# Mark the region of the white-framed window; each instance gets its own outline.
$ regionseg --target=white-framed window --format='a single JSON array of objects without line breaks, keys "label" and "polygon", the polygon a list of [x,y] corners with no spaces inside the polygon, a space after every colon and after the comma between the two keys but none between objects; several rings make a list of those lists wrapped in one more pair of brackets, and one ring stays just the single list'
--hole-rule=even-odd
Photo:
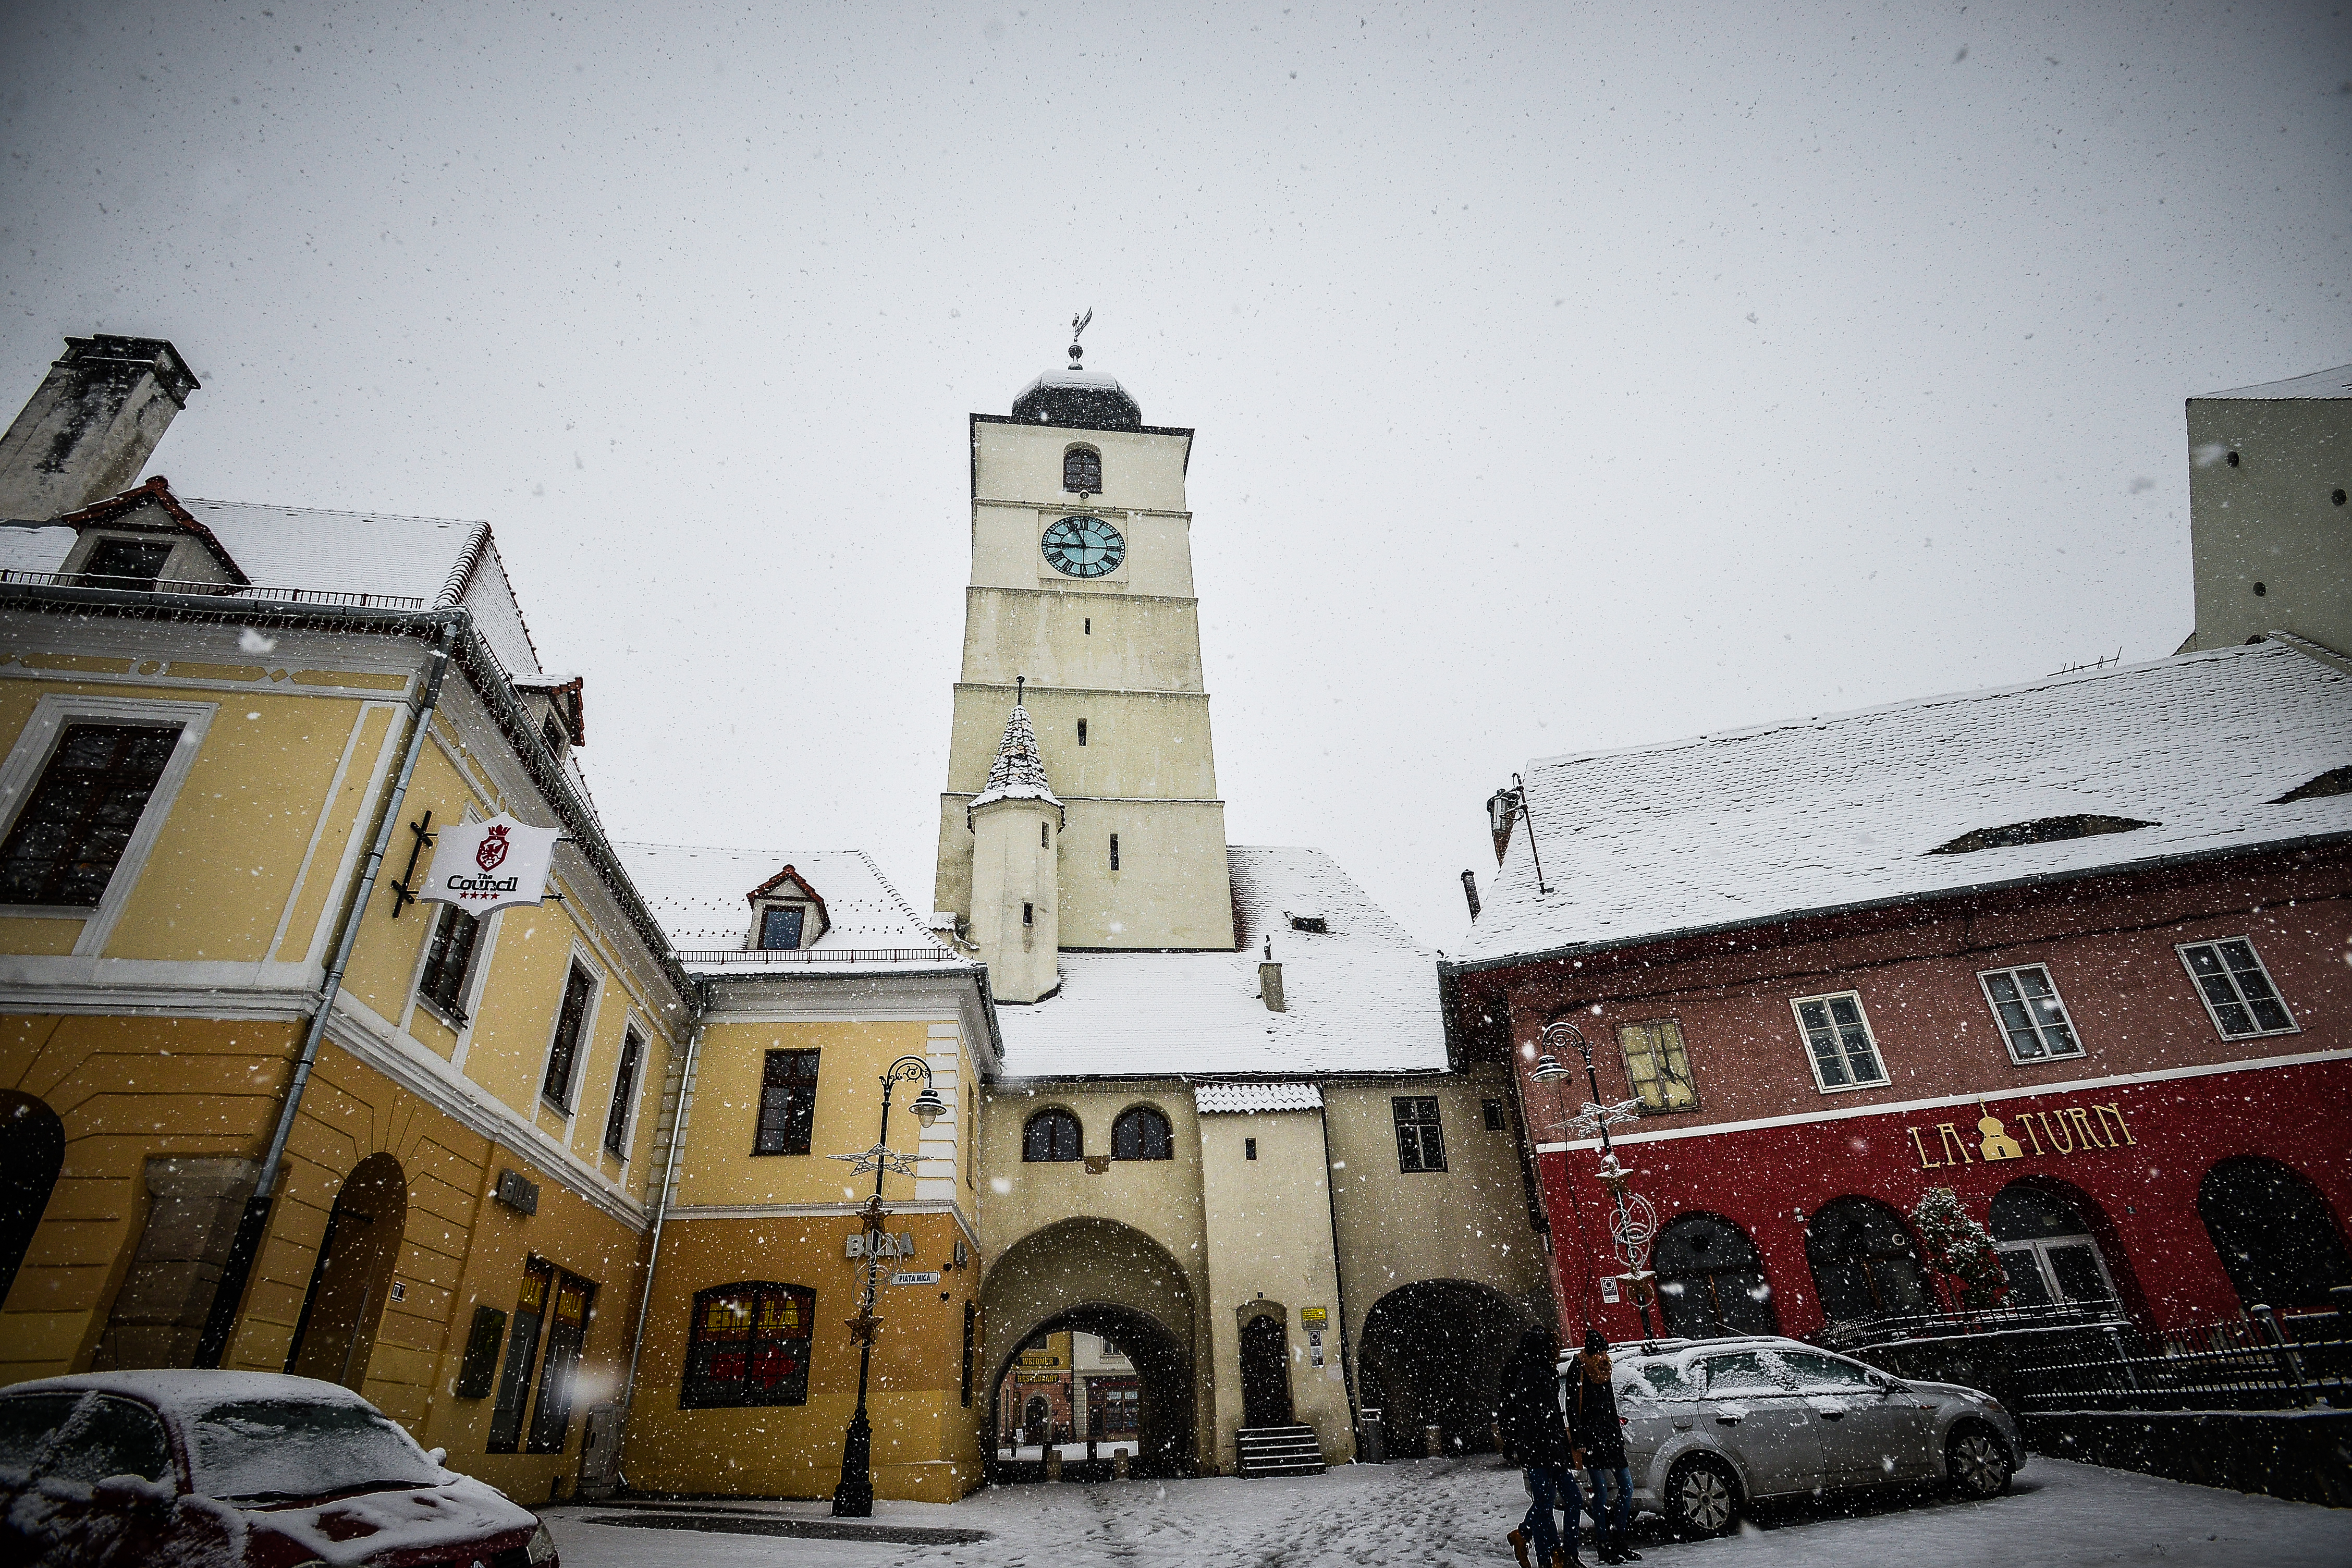
[{"label": "white-framed window", "polygon": [[797,950],[807,944],[814,925],[812,908],[804,902],[764,902],[758,910],[753,946],[761,950]]},{"label": "white-framed window", "polygon": [[2179,944],[2176,948],[2217,1030],[2227,1040],[2299,1032],[2299,1027],[2247,937],[2241,936]]},{"label": "white-framed window", "polygon": [[99,954],[125,907],[203,742],[218,704],[52,693],[40,698],[0,771],[0,914],[79,920],[85,922],[74,953]]},{"label": "white-framed window", "polygon": [[625,1023],[620,1058],[616,1072],[604,1134],[604,1151],[619,1160],[626,1163],[639,1100],[646,1050],[645,1033],[633,1019]]},{"label": "white-framed window", "polygon": [[481,949],[482,921],[454,904],[435,903],[424,907],[432,921],[415,984],[416,998],[454,1026],[461,1029],[468,1023],[470,996],[476,959]]},{"label": "white-framed window", "polygon": [[542,1102],[562,1112],[568,1120],[574,1114],[578,1079],[583,1068],[593,1037],[593,1024],[599,990],[594,968],[576,951],[571,961],[551,1041],[541,1087]]},{"label": "white-framed window", "polygon": [[1817,1086],[1824,1092],[1885,1085],[1888,1080],[1858,992],[1850,991],[1792,999],[1790,1004],[1803,1037]]},{"label": "white-framed window", "polygon": [[2046,965],[2032,964],[1979,972],[1980,985],[2004,1036],[2012,1061],[2019,1064],[2083,1055],[2083,1048]]}]

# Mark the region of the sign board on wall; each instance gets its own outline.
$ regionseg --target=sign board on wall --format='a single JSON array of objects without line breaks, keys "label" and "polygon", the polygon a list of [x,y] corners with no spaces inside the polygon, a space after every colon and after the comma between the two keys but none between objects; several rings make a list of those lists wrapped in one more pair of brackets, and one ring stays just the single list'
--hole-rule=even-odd
[{"label": "sign board on wall", "polygon": [[1328,1324],[1328,1309],[1318,1306],[1301,1308],[1301,1325],[1312,1329],[1320,1329]]},{"label": "sign board on wall", "polygon": [[541,904],[561,829],[534,827],[503,813],[486,821],[442,827],[436,832],[434,864],[416,895],[419,900],[452,903],[478,919],[504,907]]},{"label": "sign board on wall", "polygon": [[1600,1279],[1599,1284],[1601,1299],[1605,1302],[1613,1304],[1620,1302],[1622,1294],[1619,1280],[1613,1276],[1603,1275]]},{"label": "sign board on wall", "polygon": [[2033,1157],[2065,1156],[2137,1146],[2118,1103],[2078,1105],[2046,1110],[2003,1105],[2004,1115],[1996,1115],[1982,1102],[1975,1136],[1959,1131],[1953,1121],[1906,1129],[1922,1169],[2005,1162]]}]

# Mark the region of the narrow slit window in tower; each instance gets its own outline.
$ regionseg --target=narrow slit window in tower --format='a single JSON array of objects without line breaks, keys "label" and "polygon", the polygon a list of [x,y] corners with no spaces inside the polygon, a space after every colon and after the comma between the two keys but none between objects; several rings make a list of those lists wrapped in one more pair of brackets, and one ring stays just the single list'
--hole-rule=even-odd
[{"label": "narrow slit window in tower", "polygon": [[1077,742],[1082,748],[1088,743],[1088,727],[1087,719],[1082,718],[1076,721],[1076,735]]},{"label": "narrow slit window in tower", "polygon": [[1040,839],[1041,848],[1049,847],[1049,825],[1040,822]]},{"label": "narrow slit window in tower", "polygon": [[1034,904],[1024,901],[1023,908],[1023,923],[1025,927],[1034,925]]},{"label": "narrow slit window in tower", "polygon": [[1109,868],[1115,871],[1120,868],[1120,861],[1118,836],[1115,833],[1109,836]]}]

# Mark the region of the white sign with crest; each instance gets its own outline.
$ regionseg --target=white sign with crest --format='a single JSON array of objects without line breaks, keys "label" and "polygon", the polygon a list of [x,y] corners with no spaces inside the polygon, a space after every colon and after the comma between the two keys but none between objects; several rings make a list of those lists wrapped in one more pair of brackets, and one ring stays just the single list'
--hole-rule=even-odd
[{"label": "white sign with crest", "polygon": [[542,903],[560,828],[532,826],[503,813],[487,821],[443,827],[436,834],[434,863],[417,893],[418,900],[453,903],[478,919],[503,907]]}]

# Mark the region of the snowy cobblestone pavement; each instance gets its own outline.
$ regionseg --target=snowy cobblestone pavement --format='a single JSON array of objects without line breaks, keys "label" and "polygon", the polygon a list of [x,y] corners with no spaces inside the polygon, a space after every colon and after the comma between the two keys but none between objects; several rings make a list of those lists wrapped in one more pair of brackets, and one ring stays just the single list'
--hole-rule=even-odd
[{"label": "snowy cobblestone pavement", "polygon": [[[1526,1506],[1518,1475],[1483,1458],[1340,1468],[1311,1479],[1002,1486],[950,1506],[881,1502],[871,1526],[879,1530],[987,1531],[986,1541],[926,1545],[625,1527],[592,1522],[626,1511],[611,1506],[568,1505],[545,1510],[567,1568],[852,1568],[897,1563],[936,1568],[1339,1568],[1366,1563],[1507,1568],[1512,1559],[1503,1536]],[[1874,1568],[1959,1568],[1966,1563],[2262,1565],[2265,1568],[2337,1568],[2352,1561],[2352,1512],[2231,1493],[2037,1457],[2006,1496],[1981,1503],[1874,1501],[1860,1515],[1814,1507],[1779,1510],[1731,1539],[1685,1544],[1644,1538],[1645,1568],[1779,1568],[1784,1564],[1853,1564]],[[730,1513],[772,1529],[827,1521],[824,1503],[653,1504],[663,1513]]]}]

